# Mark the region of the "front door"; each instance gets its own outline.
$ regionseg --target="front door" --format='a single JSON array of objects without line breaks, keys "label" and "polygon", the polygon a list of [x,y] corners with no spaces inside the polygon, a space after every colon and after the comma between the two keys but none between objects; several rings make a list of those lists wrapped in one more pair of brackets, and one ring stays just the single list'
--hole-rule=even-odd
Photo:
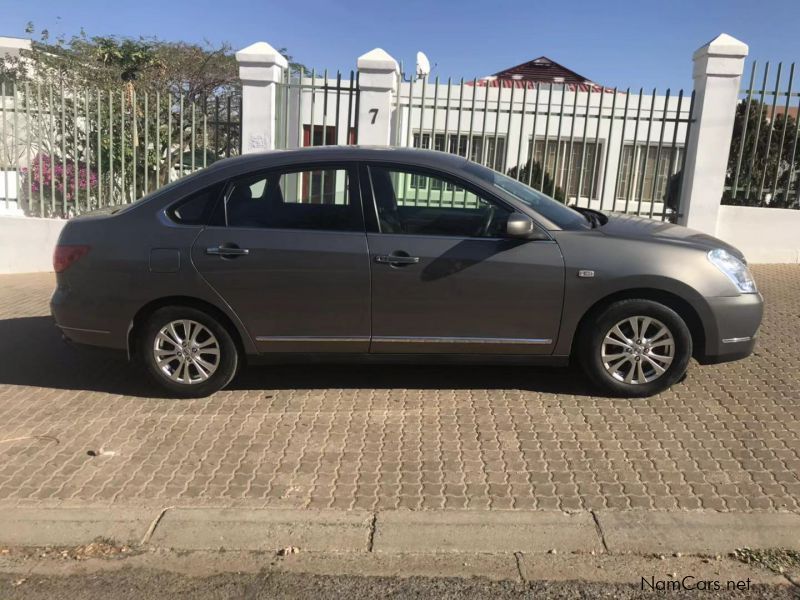
[{"label": "front door", "polygon": [[196,238],[191,258],[201,274],[238,315],[262,352],[366,352],[369,346],[370,326],[370,273],[357,178],[348,167],[323,166],[319,168],[289,169],[257,173],[233,180],[227,187],[216,225],[209,226]]},{"label": "front door", "polygon": [[372,283],[372,342],[370,351],[377,353],[456,353],[551,354],[557,338],[563,299],[564,265],[558,245],[554,241],[517,240],[504,237],[507,220],[512,211],[494,199],[469,189],[462,183],[448,177],[407,167],[373,166],[368,169],[379,230],[368,234]]}]

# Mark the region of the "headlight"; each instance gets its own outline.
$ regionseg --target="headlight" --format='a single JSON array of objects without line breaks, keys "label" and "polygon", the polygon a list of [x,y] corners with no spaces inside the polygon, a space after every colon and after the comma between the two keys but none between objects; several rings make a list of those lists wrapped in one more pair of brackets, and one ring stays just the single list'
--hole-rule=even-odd
[{"label": "headlight", "polygon": [[757,293],[757,290],[755,282],[748,268],[744,263],[724,249],[713,249],[708,254],[708,259],[713,264],[732,281],[740,293]]}]

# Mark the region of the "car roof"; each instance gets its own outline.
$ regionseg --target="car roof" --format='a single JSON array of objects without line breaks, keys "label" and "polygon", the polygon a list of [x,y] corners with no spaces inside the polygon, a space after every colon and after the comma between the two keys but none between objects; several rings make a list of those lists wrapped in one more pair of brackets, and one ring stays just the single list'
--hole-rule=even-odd
[{"label": "car roof", "polygon": [[349,161],[391,162],[418,164],[446,169],[461,169],[468,161],[463,157],[448,153],[424,149],[386,146],[355,146],[320,146],[252,153],[220,161],[211,166],[220,168],[249,166],[257,168],[294,163],[310,162]]}]

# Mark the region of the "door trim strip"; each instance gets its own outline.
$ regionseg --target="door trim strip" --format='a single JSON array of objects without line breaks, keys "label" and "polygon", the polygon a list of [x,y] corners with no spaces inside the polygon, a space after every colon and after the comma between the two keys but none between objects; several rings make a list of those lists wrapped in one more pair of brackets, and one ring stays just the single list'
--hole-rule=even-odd
[{"label": "door trim strip", "polygon": [[362,342],[371,340],[369,336],[284,336],[256,336],[256,341],[263,342]]},{"label": "door trim strip", "polygon": [[529,345],[546,345],[554,343],[552,339],[544,338],[500,338],[478,337],[440,337],[418,336],[373,336],[372,341],[377,342],[410,343],[433,343],[458,344],[462,343],[467,344],[506,344]]},{"label": "door trim strip", "polygon": [[87,333],[106,334],[110,334],[111,332],[107,330],[102,330],[85,328],[71,327],[66,326],[62,325],[57,325],[58,328],[64,330],[80,332]]},{"label": "door trim strip", "polygon": [[[545,338],[499,338],[477,337],[445,337],[423,336],[373,336],[371,342],[410,343],[462,344],[503,344],[526,345],[548,345],[553,343],[553,339]],[[356,342],[370,341],[369,336],[257,336],[256,340],[260,342]]]}]

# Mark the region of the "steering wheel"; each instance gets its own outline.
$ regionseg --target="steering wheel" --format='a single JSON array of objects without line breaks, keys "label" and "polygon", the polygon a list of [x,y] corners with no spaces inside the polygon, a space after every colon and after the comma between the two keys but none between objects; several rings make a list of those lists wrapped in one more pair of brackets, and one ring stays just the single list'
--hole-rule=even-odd
[{"label": "steering wheel", "polygon": [[489,204],[486,210],[479,232],[479,237],[489,237],[490,230],[495,217],[496,209],[495,205]]}]

